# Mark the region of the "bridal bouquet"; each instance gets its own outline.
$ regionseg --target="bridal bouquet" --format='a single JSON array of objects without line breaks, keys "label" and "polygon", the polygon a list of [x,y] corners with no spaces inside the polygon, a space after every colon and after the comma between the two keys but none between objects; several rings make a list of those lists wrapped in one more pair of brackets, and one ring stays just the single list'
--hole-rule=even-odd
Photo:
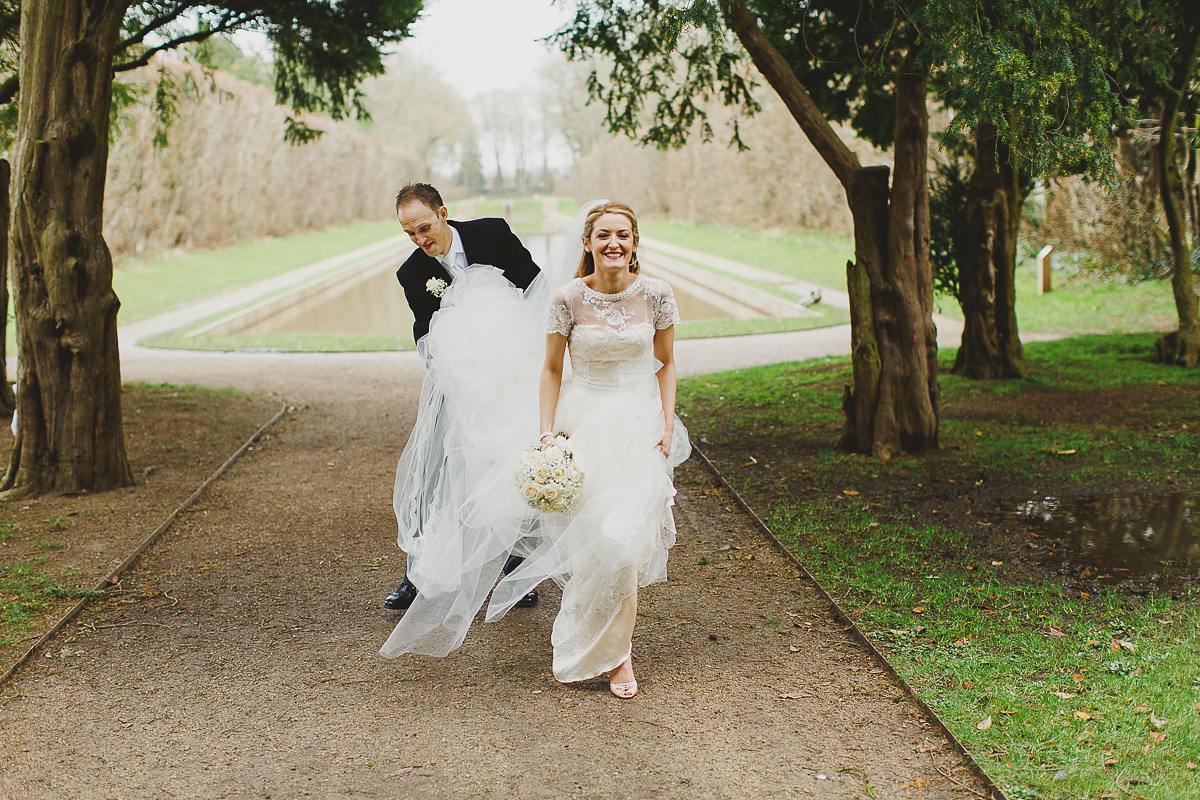
[{"label": "bridal bouquet", "polygon": [[584,473],[573,464],[573,455],[566,435],[558,434],[551,443],[540,443],[526,450],[520,457],[515,476],[516,485],[526,503],[539,511],[554,512],[567,512],[572,510],[581,492]]}]

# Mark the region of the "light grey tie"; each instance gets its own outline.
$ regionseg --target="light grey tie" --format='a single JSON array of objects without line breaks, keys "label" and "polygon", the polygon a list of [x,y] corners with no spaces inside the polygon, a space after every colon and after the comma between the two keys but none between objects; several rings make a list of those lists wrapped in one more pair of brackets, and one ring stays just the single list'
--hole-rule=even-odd
[{"label": "light grey tie", "polygon": [[460,276],[464,265],[465,253],[459,252],[454,252],[447,255],[443,263],[452,278],[456,278]]}]

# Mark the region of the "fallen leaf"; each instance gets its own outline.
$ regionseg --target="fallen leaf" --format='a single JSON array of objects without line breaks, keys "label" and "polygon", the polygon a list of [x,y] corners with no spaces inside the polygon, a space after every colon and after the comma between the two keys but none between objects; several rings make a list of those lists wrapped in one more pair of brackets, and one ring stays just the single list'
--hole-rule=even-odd
[{"label": "fallen leaf", "polygon": [[922,606],[917,606],[912,609],[913,614],[914,613],[924,613],[926,609]]},{"label": "fallen leaf", "polygon": [[1187,762],[1187,769],[1195,771],[1197,768],[1197,762],[1193,761]]},{"label": "fallen leaf", "polygon": [[1093,647],[1102,643],[1098,640],[1093,640],[1086,641],[1085,646],[1089,647]]},{"label": "fallen leaf", "polygon": [[779,695],[779,699],[787,700],[804,699],[814,698],[815,695],[804,693],[788,693]]},{"label": "fallen leaf", "polygon": [[1075,718],[1086,721],[1094,718],[1087,712],[1076,710],[1073,714]]},{"label": "fallen leaf", "polygon": [[898,636],[907,634],[909,631],[905,629],[904,630],[900,629],[889,629],[892,634]]},{"label": "fallen leaf", "polygon": [[1077,683],[1083,682],[1083,675],[1079,673],[1072,674],[1072,679]]},{"label": "fallen leaf", "polygon": [[1003,715],[1015,715],[1019,712],[1014,711],[1004,710],[1000,710],[995,713]]},{"label": "fallen leaf", "polygon": [[1167,735],[1164,733],[1155,731],[1150,733],[1150,738],[1156,743],[1162,743],[1165,739]]},{"label": "fallen leaf", "polygon": [[992,717],[989,715],[982,720],[976,723],[975,727],[979,730],[986,730],[990,728],[992,724]]},{"label": "fallen leaf", "polygon": [[1122,640],[1117,640],[1118,645],[1123,648],[1132,652],[1136,651],[1136,646],[1134,643]]},{"label": "fallen leaf", "polygon": [[856,496],[860,494],[858,491],[852,490],[843,490],[844,495],[852,496]]},{"label": "fallen leaf", "polygon": [[1155,714],[1151,712],[1149,717],[1149,721],[1152,726],[1156,728],[1162,728],[1167,724],[1167,720],[1157,718]]},{"label": "fallen leaf", "polygon": [[952,643],[954,647],[962,647],[968,645],[971,637],[964,637]]},{"label": "fallen leaf", "polygon": [[1067,635],[1060,630],[1052,626],[1051,626],[1049,632],[1051,636],[1055,636],[1060,637]]},{"label": "fallen leaf", "polygon": [[971,681],[964,681],[962,684],[962,688],[966,689],[970,689],[975,688],[976,684]]},{"label": "fallen leaf", "polygon": [[1135,707],[1135,711],[1142,713],[1148,712],[1151,710],[1149,706],[1145,705],[1139,705]]},{"label": "fallen leaf", "polygon": [[1109,757],[1104,760],[1104,766],[1110,766],[1115,765],[1119,760],[1115,757]]},{"label": "fallen leaf", "polygon": [[996,567],[1004,565],[1004,561],[997,561],[993,560],[991,563],[992,566],[996,566]]},{"label": "fallen leaf", "polygon": [[1062,699],[1071,699],[1077,696],[1075,693],[1057,692],[1052,692],[1053,695],[1058,697]]},{"label": "fallen leaf", "polygon": [[916,778],[914,781],[914,785],[918,788],[923,788],[928,785],[928,781],[924,779],[920,778]]},{"label": "fallen leaf", "polygon": [[801,648],[798,647],[793,645],[789,647],[789,651],[793,653],[799,652]]},{"label": "fallen leaf", "polygon": [[1060,455],[1069,455],[1074,454],[1078,451],[1075,449],[1069,449],[1065,450],[1059,450],[1054,452]]},{"label": "fallen leaf", "polygon": [[752,456],[749,456],[749,460],[745,463],[741,465],[744,467],[754,465],[758,463],[756,458]]},{"label": "fallen leaf", "polygon": [[1109,649],[1111,653],[1116,653],[1120,651],[1121,647],[1117,640],[1113,639],[1110,643]]}]

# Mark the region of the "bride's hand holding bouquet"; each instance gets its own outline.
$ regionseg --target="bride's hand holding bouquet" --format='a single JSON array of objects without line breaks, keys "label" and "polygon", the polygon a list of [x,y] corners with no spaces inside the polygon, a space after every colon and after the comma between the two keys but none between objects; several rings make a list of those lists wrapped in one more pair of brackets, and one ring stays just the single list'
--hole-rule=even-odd
[{"label": "bride's hand holding bouquet", "polygon": [[568,512],[573,510],[581,492],[584,473],[573,464],[573,456],[567,435],[547,432],[542,437],[539,443],[525,451],[519,459],[515,477],[516,485],[526,503],[537,510],[547,512]]}]

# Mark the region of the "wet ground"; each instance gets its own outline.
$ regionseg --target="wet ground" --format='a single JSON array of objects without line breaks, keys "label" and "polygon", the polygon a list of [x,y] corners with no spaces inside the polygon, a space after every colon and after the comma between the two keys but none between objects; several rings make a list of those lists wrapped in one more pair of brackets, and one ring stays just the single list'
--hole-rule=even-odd
[{"label": "wet ground", "polygon": [[1001,518],[1025,525],[1042,540],[1042,550],[1032,562],[1097,586],[1114,586],[1137,593],[1176,588],[1200,579],[1200,494],[1178,492],[1166,494],[1134,494],[1112,493],[1072,497],[1042,497],[1015,503],[1002,511]]}]

